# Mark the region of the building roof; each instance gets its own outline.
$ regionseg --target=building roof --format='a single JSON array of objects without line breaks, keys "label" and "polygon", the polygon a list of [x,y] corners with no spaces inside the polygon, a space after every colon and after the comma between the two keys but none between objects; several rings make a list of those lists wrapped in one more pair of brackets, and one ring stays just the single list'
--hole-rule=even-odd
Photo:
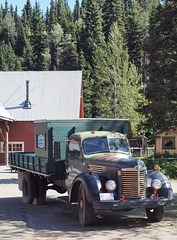
[{"label": "building roof", "polygon": [[10,113],[5,109],[1,103],[0,104],[0,120],[13,121],[14,120]]},{"label": "building roof", "polygon": [[[13,116],[15,120],[20,121],[32,121],[40,119],[78,119],[80,115],[80,103],[81,91],[82,71],[45,71],[37,72],[27,71],[25,72],[0,72],[0,102],[2,102],[6,110]],[[27,86],[26,81],[29,81],[28,85],[29,93],[27,95]]]}]

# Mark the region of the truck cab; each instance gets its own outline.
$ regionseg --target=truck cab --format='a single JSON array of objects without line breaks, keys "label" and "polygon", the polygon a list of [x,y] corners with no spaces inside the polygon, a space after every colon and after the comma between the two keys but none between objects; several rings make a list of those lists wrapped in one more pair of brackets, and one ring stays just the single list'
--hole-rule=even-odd
[{"label": "truck cab", "polygon": [[111,157],[115,162],[117,158],[128,158],[131,156],[129,144],[128,140],[124,134],[118,133],[114,131],[110,132],[111,131],[93,131],[87,132],[80,132],[72,135],[67,143],[66,158],[66,165],[67,177],[66,182],[69,189],[75,177],[79,174],[88,171],[88,168],[92,167],[94,172],[101,172],[101,169],[103,169],[103,162],[97,160],[101,158],[106,160]]}]

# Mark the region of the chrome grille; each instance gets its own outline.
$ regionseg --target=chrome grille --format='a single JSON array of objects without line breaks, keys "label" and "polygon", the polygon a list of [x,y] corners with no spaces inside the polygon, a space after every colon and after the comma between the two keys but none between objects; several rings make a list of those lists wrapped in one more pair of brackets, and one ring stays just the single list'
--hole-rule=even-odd
[{"label": "chrome grille", "polygon": [[130,169],[121,169],[121,196],[122,194],[125,198],[134,199],[142,199],[146,197],[146,171],[142,170]]}]

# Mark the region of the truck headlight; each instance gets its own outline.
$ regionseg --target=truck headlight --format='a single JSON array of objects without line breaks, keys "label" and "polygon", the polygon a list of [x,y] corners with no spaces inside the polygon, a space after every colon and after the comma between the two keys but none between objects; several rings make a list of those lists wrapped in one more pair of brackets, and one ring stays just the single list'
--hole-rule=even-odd
[{"label": "truck headlight", "polygon": [[162,182],[158,179],[153,179],[151,183],[151,187],[155,190],[159,190],[162,186]]},{"label": "truck headlight", "polygon": [[105,184],[105,188],[108,189],[106,190],[110,192],[115,190],[116,189],[116,185],[115,181],[111,180],[108,180]]}]

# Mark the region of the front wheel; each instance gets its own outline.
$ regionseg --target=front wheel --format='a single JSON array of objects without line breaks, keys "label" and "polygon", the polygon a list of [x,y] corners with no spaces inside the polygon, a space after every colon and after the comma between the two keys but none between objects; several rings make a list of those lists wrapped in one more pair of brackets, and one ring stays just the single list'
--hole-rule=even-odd
[{"label": "front wheel", "polygon": [[162,219],[164,215],[164,207],[161,207],[157,208],[146,208],[146,213],[149,221],[150,220],[152,222],[160,222]]},{"label": "front wheel", "polygon": [[87,226],[93,223],[94,221],[95,216],[94,215],[94,210],[92,204],[89,203],[86,196],[83,184],[81,183],[79,187],[78,194],[78,207],[79,221],[82,226]]}]

